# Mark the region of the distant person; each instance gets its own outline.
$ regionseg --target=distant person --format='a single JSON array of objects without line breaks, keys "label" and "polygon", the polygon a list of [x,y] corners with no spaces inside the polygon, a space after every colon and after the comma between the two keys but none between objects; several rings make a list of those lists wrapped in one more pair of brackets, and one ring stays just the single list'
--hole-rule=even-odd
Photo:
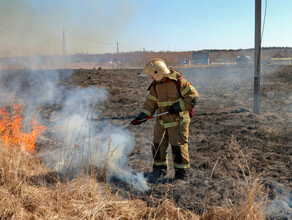
[{"label": "distant person", "polygon": [[134,125],[139,125],[147,120],[141,121],[152,115],[157,111],[157,114],[165,112],[169,112],[170,113],[159,117],[158,116],[154,130],[154,135],[152,149],[153,160],[154,159],[152,172],[148,176],[148,182],[155,182],[160,178],[166,175],[167,171],[167,151],[169,143],[170,143],[172,150],[173,160],[175,171],[175,179],[185,180],[189,171],[190,163],[188,150],[189,130],[190,118],[193,114],[192,110],[198,101],[199,95],[195,88],[187,80],[183,78],[181,73],[172,68],[168,68],[166,64],[162,59],[157,58],[148,62],[143,69],[143,73],[150,75],[154,80],[151,84],[148,89],[150,91],[145,102],[143,111],[131,122]]}]

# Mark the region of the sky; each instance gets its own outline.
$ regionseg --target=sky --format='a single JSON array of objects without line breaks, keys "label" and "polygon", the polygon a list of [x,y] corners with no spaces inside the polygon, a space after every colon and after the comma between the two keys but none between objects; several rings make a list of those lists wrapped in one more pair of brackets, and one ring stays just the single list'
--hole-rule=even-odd
[{"label": "sky", "polygon": [[[38,54],[62,54],[62,33],[64,28],[67,54],[82,53],[116,53],[118,41],[120,52],[149,50],[156,51],[184,51],[210,49],[245,49],[254,47],[254,32],[255,0],[137,0],[0,0],[0,57],[23,56],[32,56]],[[262,47],[292,47],[292,0],[262,0],[262,24],[264,19],[266,1],[267,7],[262,43]]]}]

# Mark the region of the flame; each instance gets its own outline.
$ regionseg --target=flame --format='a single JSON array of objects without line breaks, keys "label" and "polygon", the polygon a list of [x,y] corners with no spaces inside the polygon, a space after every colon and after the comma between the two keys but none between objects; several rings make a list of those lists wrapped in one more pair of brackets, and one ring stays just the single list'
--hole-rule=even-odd
[{"label": "flame", "polygon": [[22,118],[21,114],[23,111],[22,105],[14,105],[10,108],[7,107],[0,109],[0,138],[6,145],[10,147],[14,145],[18,145],[22,149],[31,153],[33,153],[35,148],[35,142],[39,134],[47,128],[41,125],[36,121],[32,120],[30,123],[31,129],[30,127],[31,133],[23,133],[26,127],[26,126],[22,124]]}]

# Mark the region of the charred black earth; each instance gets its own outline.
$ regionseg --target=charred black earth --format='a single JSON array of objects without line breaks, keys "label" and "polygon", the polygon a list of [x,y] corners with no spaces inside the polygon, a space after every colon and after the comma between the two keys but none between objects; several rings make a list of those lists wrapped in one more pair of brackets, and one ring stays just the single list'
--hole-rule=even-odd
[{"label": "charred black earth", "polygon": [[[239,200],[241,181],[253,175],[257,177],[269,192],[268,213],[271,217],[288,216],[292,209],[292,177],[291,173],[292,167],[292,67],[264,67],[261,74],[261,106],[260,115],[253,114],[253,67],[210,67],[208,68],[180,69],[184,77],[192,83],[200,94],[200,100],[190,127],[190,137],[189,149],[191,160],[191,174],[188,181],[169,184],[156,184],[151,186],[150,194],[155,198],[162,198],[166,196],[175,200],[179,206],[198,212],[202,212],[210,206],[219,205],[224,205],[228,199],[232,201]],[[141,77],[139,69],[129,69],[101,70],[76,70],[69,83],[79,86],[104,86],[109,93],[109,99],[101,106],[102,118],[111,119],[111,123],[126,124],[130,122],[129,116],[133,117],[138,114],[143,106],[147,93],[147,88],[151,81],[148,77]],[[132,168],[138,171],[147,172],[151,170],[151,144],[153,133],[154,121],[149,121],[141,125],[127,128],[135,133],[136,141],[135,147],[129,158]],[[173,170],[170,158],[169,178],[173,177]]]}]

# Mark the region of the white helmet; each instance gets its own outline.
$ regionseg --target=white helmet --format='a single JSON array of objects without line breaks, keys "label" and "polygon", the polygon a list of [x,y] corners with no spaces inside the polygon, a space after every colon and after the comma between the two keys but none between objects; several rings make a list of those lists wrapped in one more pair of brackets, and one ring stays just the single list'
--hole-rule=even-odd
[{"label": "white helmet", "polygon": [[144,68],[143,71],[143,73],[150,75],[157,81],[161,80],[162,78],[167,77],[171,79],[175,79],[176,81],[176,76],[171,74],[172,73],[163,60],[159,58],[155,58],[147,63]]}]

